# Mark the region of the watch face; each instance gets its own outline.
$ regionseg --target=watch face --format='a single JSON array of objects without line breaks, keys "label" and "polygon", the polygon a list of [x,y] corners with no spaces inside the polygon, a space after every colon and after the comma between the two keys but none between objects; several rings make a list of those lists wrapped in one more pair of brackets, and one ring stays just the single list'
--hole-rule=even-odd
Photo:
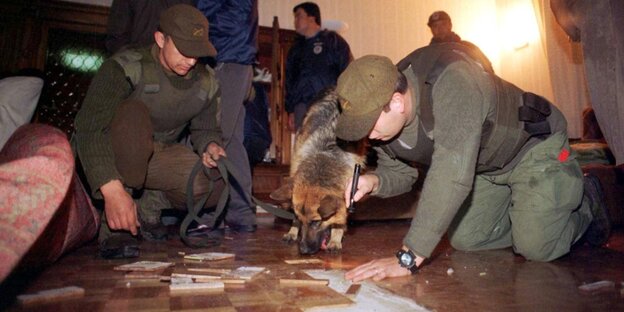
[{"label": "watch face", "polygon": [[403,252],[402,254],[401,252],[400,259],[401,263],[406,266],[410,266],[413,264],[413,260],[414,260],[409,253],[405,252]]}]

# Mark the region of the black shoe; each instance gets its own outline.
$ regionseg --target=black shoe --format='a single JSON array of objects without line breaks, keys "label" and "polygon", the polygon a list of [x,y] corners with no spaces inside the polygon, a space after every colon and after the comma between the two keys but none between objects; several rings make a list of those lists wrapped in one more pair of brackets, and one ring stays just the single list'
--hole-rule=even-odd
[{"label": "black shoe", "polygon": [[187,236],[190,237],[203,237],[224,236],[225,232],[223,228],[213,228],[208,226],[202,225],[200,225],[195,228],[194,228],[187,230]]},{"label": "black shoe", "polygon": [[584,235],[584,239],[591,245],[596,246],[600,246],[606,243],[611,233],[611,224],[608,210],[607,209],[604,192],[599,179],[595,175],[589,174],[585,174],[584,179],[584,193],[590,200],[590,206],[593,217],[593,219]]},{"label": "black shoe", "polygon": [[225,223],[229,228],[231,230],[235,232],[240,232],[251,233],[256,232],[257,228],[256,221],[256,211],[255,206],[249,207],[235,209],[227,208],[229,209],[225,217]]},{"label": "black shoe", "polygon": [[192,247],[212,247],[221,245],[222,242],[225,235],[225,231],[224,228],[215,228],[201,225],[196,228],[187,230],[187,238],[182,240],[187,244]]},{"label": "black shoe", "polygon": [[99,251],[102,258],[109,259],[135,258],[139,256],[139,243],[137,239],[130,234],[120,233],[116,233],[107,238],[99,244]]},{"label": "black shoe", "polygon": [[230,230],[237,232],[251,233],[256,232],[257,228],[257,224],[240,224],[230,223],[226,223]]},{"label": "black shoe", "polygon": [[156,223],[141,222],[140,233],[143,238],[149,241],[162,241],[168,239],[168,228],[160,222]]}]

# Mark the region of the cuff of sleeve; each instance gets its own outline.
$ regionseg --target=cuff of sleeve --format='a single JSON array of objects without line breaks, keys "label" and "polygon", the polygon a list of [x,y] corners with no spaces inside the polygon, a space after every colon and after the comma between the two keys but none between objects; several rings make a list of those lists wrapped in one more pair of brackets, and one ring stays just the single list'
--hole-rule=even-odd
[{"label": "cuff of sleeve", "polygon": [[113,163],[108,164],[103,162],[100,166],[90,166],[91,171],[87,173],[87,179],[91,188],[92,196],[96,199],[104,199],[100,191],[100,187],[112,180],[118,180],[123,181],[122,177],[117,171]]},{"label": "cuff of sleeve", "polygon": [[214,142],[220,146],[222,146],[221,142],[215,138],[208,138],[204,141],[206,142],[201,142],[201,143],[195,146],[194,145],[195,151],[196,153],[201,156],[206,151],[209,144]]},{"label": "cuff of sleeve", "polygon": [[112,176],[100,177],[94,180],[90,185],[92,185],[92,196],[96,199],[103,199],[103,196],[101,192],[100,188],[107,183],[113,180],[120,180],[123,184],[123,180],[120,176],[116,176]]},{"label": "cuff of sleeve", "polygon": [[424,228],[415,228],[412,226],[403,241],[403,244],[409,248],[413,252],[418,255],[428,259],[440,240],[440,236]]},{"label": "cuff of sleeve", "polygon": [[370,173],[378,177],[378,182],[379,180],[378,186],[376,190],[370,193],[371,196],[376,196],[382,198],[387,197],[384,193],[384,188],[387,180],[386,176],[375,171]]}]

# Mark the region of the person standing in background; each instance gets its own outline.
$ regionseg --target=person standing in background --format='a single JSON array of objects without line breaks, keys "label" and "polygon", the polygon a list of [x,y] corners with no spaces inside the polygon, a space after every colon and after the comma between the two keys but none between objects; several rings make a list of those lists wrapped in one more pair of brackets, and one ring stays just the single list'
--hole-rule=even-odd
[{"label": "person standing in background", "polygon": [[154,33],[157,29],[161,12],[176,4],[186,4],[193,5],[193,0],[113,0],[111,6],[108,20],[106,41],[105,44],[108,51],[112,53],[116,53],[123,48],[135,48],[150,45],[154,43]]},{"label": "person standing in background", "polygon": [[469,48],[473,57],[477,57],[479,61],[489,73],[494,73],[491,63],[485,54],[476,45],[469,41],[462,40],[461,37],[452,31],[452,22],[450,16],[444,11],[435,11],[430,16],[427,24],[433,36],[429,44],[429,45],[452,42],[459,43]]},{"label": "person standing in background", "polygon": [[256,62],[258,27],[258,5],[257,0],[198,0],[197,7],[210,21],[210,38],[218,52],[215,59],[216,63],[215,69],[221,90],[221,124],[226,152],[231,162],[240,170],[236,181],[230,181],[230,197],[225,218],[225,222],[232,230],[246,232],[256,232],[256,221],[255,208],[251,199],[252,186],[251,171],[246,150],[243,145],[245,112],[244,103],[250,92],[253,75],[252,65]]},{"label": "person standing in background", "polygon": [[286,92],[285,104],[288,115],[288,126],[291,131],[296,131],[301,125],[306,112],[317,94],[328,87],[334,86],[340,73],[346,68],[353,58],[348,44],[337,32],[326,30],[321,30],[321,14],[318,5],[312,2],[303,2],[293,8],[295,29],[299,36],[290,50],[287,57],[285,86]]}]

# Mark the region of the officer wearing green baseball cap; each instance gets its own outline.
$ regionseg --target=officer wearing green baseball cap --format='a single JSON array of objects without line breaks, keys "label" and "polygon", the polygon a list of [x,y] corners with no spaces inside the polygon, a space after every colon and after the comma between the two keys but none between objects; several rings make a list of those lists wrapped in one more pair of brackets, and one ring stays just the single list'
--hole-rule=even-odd
[{"label": "officer wearing green baseball cap", "polygon": [[160,17],[160,22],[159,29],[164,33],[172,38],[178,50],[184,55],[188,57],[195,57],[216,56],[217,52],[215,48],[209,39],[209,23],[205,16],[193,6],[185,4],[179,4],[171,7],[163,12]]},{"label": "officer wearing green baseball cap", "polygon": [[[347,272],[345,277],[355,282],[369,278],[380,279],[411,274],[429,257],[443,235],[447,232],[451,245],[456,249],[470,251],[513,247],[515,252],[533,261],[550,261],[568,253],[572,244],[583,238],[593,245],[605,244],[610,232],[610,223],[599,181],[593,175],[584,178],[579,165],[569,148],[565,118],[558,109],[544,98],[529,92],[525,92],[484,69],[471,49],[459,43],[444,43],[417,49],[395,65],[385,56],[368,55],[353,61],[338,79],[336,91],[339,95],[342,111],[337,123],[336,134],[338,138],[351,141],[369,138],[378,156],[377,169],[359,177],[354,200],[359,200],[367,194],[388,198],[411,190],[420,173],[408,164],[419,163],[429,168],[411,227],[395,256],[374,260]],[[350,198],[352,181],[348,181],[344,198]]]},{"label": "officer wearing green baseball cap", "polygon": [[[138,234],[148,240],[161,240],[167,237],[167,229],[160,222],[161,209],[171,208],[186,209],[188,179],[194,166],[200,159],[206,168],[194,180],[191,196],[196,200],[208,194],[204,208],[215,206],[225,186],[216,168],[218,158],[227,156],[222,145],[222,133],[218,118],[221,92],[213,70],[204,66],[196,66],[198,56],[215,56],[216,52],[208,37],[208,22],[202,13],[191,5],[177,4],[161,13],[159,29],[154,33],[155,44],[147,47],[123,50],[105,61],[93,79],[75,121],[75,146],[94,197],[103,199],[105,206],[99,238],[100,255],[105,258],[129,258],[139,256]],[[192,147],[182,143],[188,130]],[[205,226],[218,230],[218,226],[211,222]],[[206,237],[213,234],[205,231]]]}]

